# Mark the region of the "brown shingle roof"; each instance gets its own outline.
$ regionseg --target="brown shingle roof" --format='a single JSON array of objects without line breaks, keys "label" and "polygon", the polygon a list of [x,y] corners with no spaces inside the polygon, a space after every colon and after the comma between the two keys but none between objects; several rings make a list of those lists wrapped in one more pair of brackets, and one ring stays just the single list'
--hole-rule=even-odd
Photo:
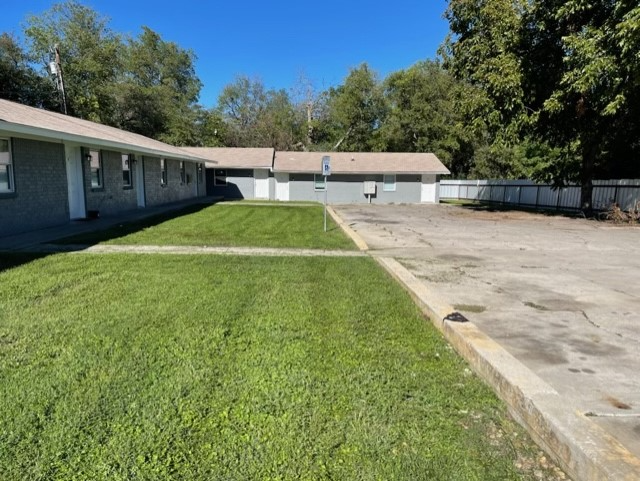
[{"label": "brown shingle roof", "polygon": [[396,153],[392,152],[370,153],[357,152],[353,153],[343,152],[283,152],[277,151],[275,158],[273,172],[306,173],[321,173],[322,156],[328,155],[331,159],[331,172],[337,174],[363,174],[386,173],[409,174],[449,174],[449,171],[433,153]]},{"label": "brown shingle roof", "polygon": [[233,168],[258,168],[271,169],[274,156],[274,148],[221,148],[199,147],[189,147],[183,149],[189,152],[207,159],[213,164],[208,167]]},{"label": "brown shingle roof", "polygon": [[13,133],[20,133],[34,135],[58,141],[65,140],[72,141],[93,146],[98,146],[115,149],[121,151],[190,160],[204,160],[195,154],[156,140],[137,134],[85,120],[0,99],[0,129]]}]

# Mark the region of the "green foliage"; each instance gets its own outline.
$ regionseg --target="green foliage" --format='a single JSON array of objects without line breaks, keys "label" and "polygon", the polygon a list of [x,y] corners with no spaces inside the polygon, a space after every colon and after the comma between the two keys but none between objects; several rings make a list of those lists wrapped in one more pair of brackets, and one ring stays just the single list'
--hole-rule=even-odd
[{"label": "green foliage", "polygon": [[70,114],[81,118],[112,125],[116,106],[113,93],[118,74],[122,68],[121,48],[122,44],[121,37],[109,29],[107,20],[91,9],[73,0],[63,3],[55,4],[47,11],[37,16],[33,15],[28,17],[25,33],[33,56],[41,61],[45,67],[51,59],[51,47],[59,45],[62,66]]},{"label": "green foliage", "polygon": [[329,97],[328,101],[330,128],[333,138],[336,142],[334,149],[342,151],[370,151],[375,150],[378,143],[377,137],[379,133],[379,129],[384,120],[386,112],[386,107],[381,86],[376,75],[365,62],[358,67],[352,69],[341,86],[329,90]]},{"label": "green foliage", "polygon": [[451,169],[454,175],[468,172],[459,161],[468,154],[470,138],[462,128],[462,117],[456,109],[454,101],[459,94],[459,84],[436,62],[427,61],[418,63],[408,69],[392,73],[384,81],[384,92],[388,113],[380,128],[380,150],[400,152],[433,152]]},{"label": "green foliage", "polygon": [[[31,55],[46,65],[51,59],[51,48],[57,44],[59,48],[69,114],[113,126],[178,145],[199,145],[204,143],[205,133],[199,129],[199,120],[204,116],[196,103],[202,85],[195,72],[195,54],[161,38],[158,34],[145,26],[136,39],[126,39],[109,28],[107,19],[88,7],[73,0],[53,5],[48,11],[28,18],[25,33],[29,43]],[[46,77],[40,77],[41,82],[51,84]]]},{"label": "green foliage", "polygon": [[476,88],[473,95],[461,99],[464,104],[462,111],[466,113],[468,120],[475,128],[476,133],[487,133],[494,142],[514,144],[517,140],[518,126],[522,120],[521,116],[525,114],[522,81],[521,60],[517,50],[520,40],[520,21],[525,2],[509,0],[493,0],[482,2],[475,0],[461,0],[450,3],[445,15],[449,21],[452,34],[447,39],[441,50],[444,60],[444,65],[455,77]]},{"label": "green foliage", "polygon": [[[444,46],[445,64],[456,77],[474,87],[478,93],[463,100],[460,105],[467,118],[466,125],[476,132],[479,147],[477,160],[479,171],[497,171],[509,176],[528,172],[523,168],[540,158],[526,144],[541,146],[550,155],[533,168],[533,177],[552,177],[556,183],[579,179],[583,187],[582,200],[584,211],[591,210],[591,183],[594,176],[606,177],[617,173],[640,175],[640,164],[633,167],[622,159],[637,158],[640,153],[637,131],[640,108],[640,71],[637,53],[640,42],[640,14],[637,1],[603,2],[576,0],[561,0],[518,2],[495,0],[484,2],[464,0],[450,3],[447,14],[453,34]],[[495,160],[481,158],[486,151]]]},{"label": "green foliage", "polygon": [[270,147],[280,150],[293,150],[302,137],[302,121],[285,90],[266,90],[262,82],[258,80],[252,80],[245,76],[238,76],[235,81],[224,88],[218,99],[218,107],[227,124],[227,145],[238,147]]},{"label": "green foliage", "polygon": [[11,401],[0,403],[0,466],[3,480],[250,479],[380,479],[481,480],[540,479],[532,472],[517,472],[515,465],[538,451],[509,418],[504,407],[423,318],[407,294],[370,259],[292,258],[148,255],[61,255],[52,256],[0,273],[0,398]]},{"label": "green foliage", "polygon": [[0,36],[0,97],[9,100],[27,105],[52,109],[57,108],[58,100],[53,84],[38,74],[31,65],[28,57],[15,38],[3,32]]},{"label": "green foliage", "polygon": [[177,145],[198,145],[197,121],[198,107],[195,105],[202,85],[196,75],[194,66],[195,54],[191,51],[184,50],[174,43],[163,41],[159,35],[147,27],[143,27],[138,38],[128,40],[128,44],[123,49],[123,66],[116,95],[118,110],[117,126],[121,128]]}]

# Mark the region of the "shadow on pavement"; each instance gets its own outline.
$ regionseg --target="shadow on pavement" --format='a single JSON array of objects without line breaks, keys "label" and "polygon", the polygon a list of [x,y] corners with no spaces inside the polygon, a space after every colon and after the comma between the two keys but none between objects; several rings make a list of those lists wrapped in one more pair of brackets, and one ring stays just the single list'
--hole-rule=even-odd
[{"label": "shadow on pavement", "polygon": [[489,212],[493,213],[506,212],[518,212],[543,215],[555,217],[576,218],[585,218],[584,214],[580,211],[574,210],[566,210],[546,209],[506,204],[485,202],[476,202],[472,201],[466,202],[451,202],[441,201],[445,204],[454,205],[471,211],[480,212]]}]

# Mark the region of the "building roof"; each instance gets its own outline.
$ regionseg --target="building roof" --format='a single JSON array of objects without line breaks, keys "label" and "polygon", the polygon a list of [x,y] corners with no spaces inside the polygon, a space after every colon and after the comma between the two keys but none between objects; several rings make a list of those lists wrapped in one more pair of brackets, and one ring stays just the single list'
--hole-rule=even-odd
[{"label": "building roof", "polygon": [[207,167],[230,168],[259,168],[270,169],[273,163],[274,153],[274,148],[223,148],[201,147],[185,147],[183,149],[208,160]]},{"label": "building roof", "polygon": [[141,135],[66,115],[31,107],[5,100],[0,99],[0,131],[43,137],[52,141],[65,141],[79,143],[87,146],[109,148],[121,151],[154,156],[199,161],[206,160],[196,154],[182,149]]},{"label": "building roof", "polygon": [[372,153],[356,152],[352,153],[344,152],[284,152],[278,151],[275,156],[273,172],[306,173],[321,173],[322,156],[330,156],[331,171],[335,174],[378,174],[382,173],[409,174],[449,174],[449,171],[433,153],[400,153],[388,152]]}]

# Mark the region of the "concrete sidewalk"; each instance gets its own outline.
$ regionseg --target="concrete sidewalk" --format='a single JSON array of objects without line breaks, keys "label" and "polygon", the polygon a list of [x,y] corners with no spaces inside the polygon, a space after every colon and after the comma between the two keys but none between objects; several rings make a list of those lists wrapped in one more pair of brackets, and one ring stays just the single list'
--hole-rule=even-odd
[{"label": "concrete sidewalk", "polygon": [[370,254],[402,283],[445,336],[508,405],[536,441],[576,480],[640,480],[640,293],[640,228],[621,228],[583,220],[516,212],[488,212],[443,205],[419,205],[371,206],[333,206],[349,228],[366,243]]},{"label": "concrete sidewalk", "polygon": [[63,244],[42,244],[25,247],[20,250],[35,253],[59,253],[63,252],[81,254],[117,254],[122,253],[145,254],[214,255],[258,256],[273,257],[363,257],[367,255],[361,251],[293,248],[238,247],[189,246],[169,245],[165,246],[151,245],[118,245],[100,244],[91,246],[85,245]]}]

